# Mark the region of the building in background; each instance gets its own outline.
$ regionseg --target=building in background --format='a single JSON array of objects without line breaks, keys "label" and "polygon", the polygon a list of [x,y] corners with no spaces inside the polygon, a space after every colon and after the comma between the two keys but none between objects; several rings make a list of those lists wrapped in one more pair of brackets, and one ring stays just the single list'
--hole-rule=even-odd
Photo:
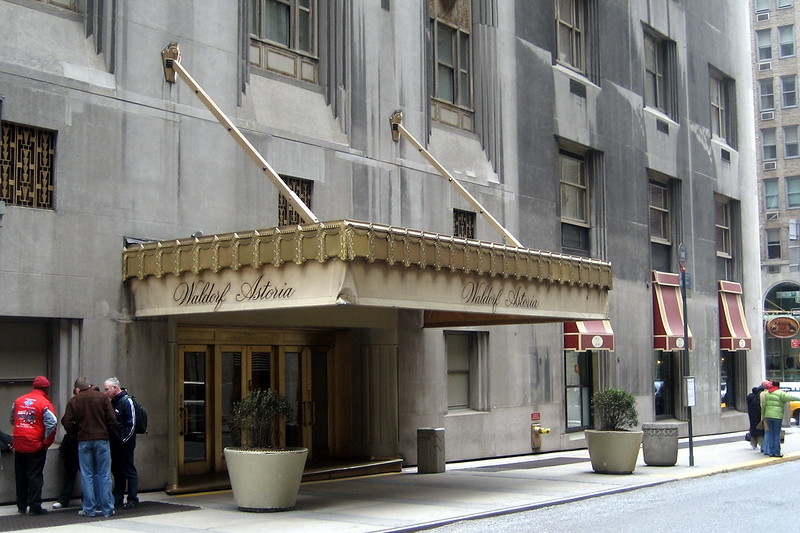
[{"label": "building in background", "polygon": [[[0,57],[0,200],[0,402],[8,401],[36,375],[50,376],[54,403],[63,410],[74,378],[85,374],[97,383],[114,374],[149,408],[149,433],[137,439],[141,489],[187,490],[227,483],[222,449],[230,443],[228,419],[232,403],[253,387],[274,387],[290,397],[295,409],[283,428],[283,442],[310,448],[310,470],[337,464],[417,464],[417,428],[445,428],[447,461],[584,448],[584,429],[592,427],[591,394],[612,385],[637,396],[641,421],[675,420],[687,434],[684,374],[695,376],[694,434],[709,434],[746,428],[746,393],[764,377],[752,72],[749,43],[739,37],[752,29],[748,5],[727,1],[536,0],[534,10],[495,0],[406,0],[400,1],[254,0],[224,3],[0,0]],[[176,68],[187,70],[236,128],[223,127]],[[479,203],[469,202],[413,144],[417,140]],[[532,449],[532,421],[553,429]],[[50,460],[46,494],[55,495],[57,461]],[[269,164],[254,165],[241,146],[250,143]],[[680,275],[682,243],[686,250],[686,312]],[[267,175],[271,167],[294,194],[284,195]],[[12,486],[0,478],[0,500],[11,501]],[[692,349],[688,369],[683,355],[687,339]]]},{"label": "building in background", "polygon": [[800,218],[800,113],[797,94],[798,86],[797,37],[798,11],[793,0],[753,0],[752,27],[754,86],[758,140],[759,214],[761,242],[764,335],[767,378],[780,380],[785,387],[800,390],[800,340],[798,322],[800,317]]}]

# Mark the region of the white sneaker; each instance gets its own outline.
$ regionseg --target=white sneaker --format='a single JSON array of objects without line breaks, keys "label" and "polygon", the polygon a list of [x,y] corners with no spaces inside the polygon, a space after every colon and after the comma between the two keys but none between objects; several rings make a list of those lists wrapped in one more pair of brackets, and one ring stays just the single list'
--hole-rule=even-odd
[{"label": "white sneaker", "polygon": [[53,509],[60,509],[64,507],[61,503],[57,501],[58,502],[54,502],[52,506]]}]

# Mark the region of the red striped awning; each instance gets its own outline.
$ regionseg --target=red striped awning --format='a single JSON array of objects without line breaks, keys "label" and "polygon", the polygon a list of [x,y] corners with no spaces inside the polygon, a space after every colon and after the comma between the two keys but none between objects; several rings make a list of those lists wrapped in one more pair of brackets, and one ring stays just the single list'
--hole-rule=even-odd
[{"label": "red striped awning", "polygon": [[581,352],[591,350],[614,350],[614,334],[609,320],[589,320],[587,321],[572,321],[564,323],[564,346],[566,350],[572,350]]},{"label": "red striped awning", "polygon": [[[684,314],[680,286],[680,274],[653,271],[653,312],[654,350],[672,351],[683,350],[685,345],[684,332]],[[690,329],[688,332],[689,350],[692,350],[692,335]]]},{"label": "red striped awning", "polygon": [[720,338],[720,349],[729,351],[746,350],[751,349],[751,338],[746,321],[741,299],[742,289],[739,283],[727,281],[719,281],[719,316]]}]

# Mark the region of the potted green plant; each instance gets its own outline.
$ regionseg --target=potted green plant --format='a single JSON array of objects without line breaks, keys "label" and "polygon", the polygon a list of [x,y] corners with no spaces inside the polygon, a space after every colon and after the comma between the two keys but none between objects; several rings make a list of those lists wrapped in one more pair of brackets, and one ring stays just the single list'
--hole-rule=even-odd
[{"label": "potted green plant", "polygon": [[585,431],[586,439],[593,470],[599,473],[622,474],[631,474],[635,468],[643,435],[642,431],[631,430],[638,425],[638,415],[635,396],[628,392],[617,388],[609,388],[593,394],[592,403],[598,429]]},{"label": "potted green plant", "polygon": [[241,511],[261,512],[278,511],[294,508],[296,501],[308,452],[308,448],[280,448],[279,437],[282,420],[290,416],[291,412],[289,401],[272,389],[256,389],[234,404],[231,414],[230,427],[235,446],[225,448],[224,453],[235,501]]}]

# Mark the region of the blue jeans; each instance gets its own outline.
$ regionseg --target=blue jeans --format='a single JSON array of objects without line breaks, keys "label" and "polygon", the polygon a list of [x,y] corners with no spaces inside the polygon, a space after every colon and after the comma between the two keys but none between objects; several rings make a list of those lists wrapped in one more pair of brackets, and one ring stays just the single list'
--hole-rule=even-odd
[{"label": "blue jeans", "polygon": [[82,509],[87,516],[95,516],[98,512],[110,517],[114,510],[114,503],[112,493],[112,485],[110,469],[110,448],[108,440],[91,440],[78,442],[79,460],[82,484]]},{"label": "blue jeans", "polygon": [[782,419],[774,418],[766,418],[765,423],[766,427],[765,436],[766,449],[765,454],[773,456],[780,455],[781,451],[780,436]]}]

